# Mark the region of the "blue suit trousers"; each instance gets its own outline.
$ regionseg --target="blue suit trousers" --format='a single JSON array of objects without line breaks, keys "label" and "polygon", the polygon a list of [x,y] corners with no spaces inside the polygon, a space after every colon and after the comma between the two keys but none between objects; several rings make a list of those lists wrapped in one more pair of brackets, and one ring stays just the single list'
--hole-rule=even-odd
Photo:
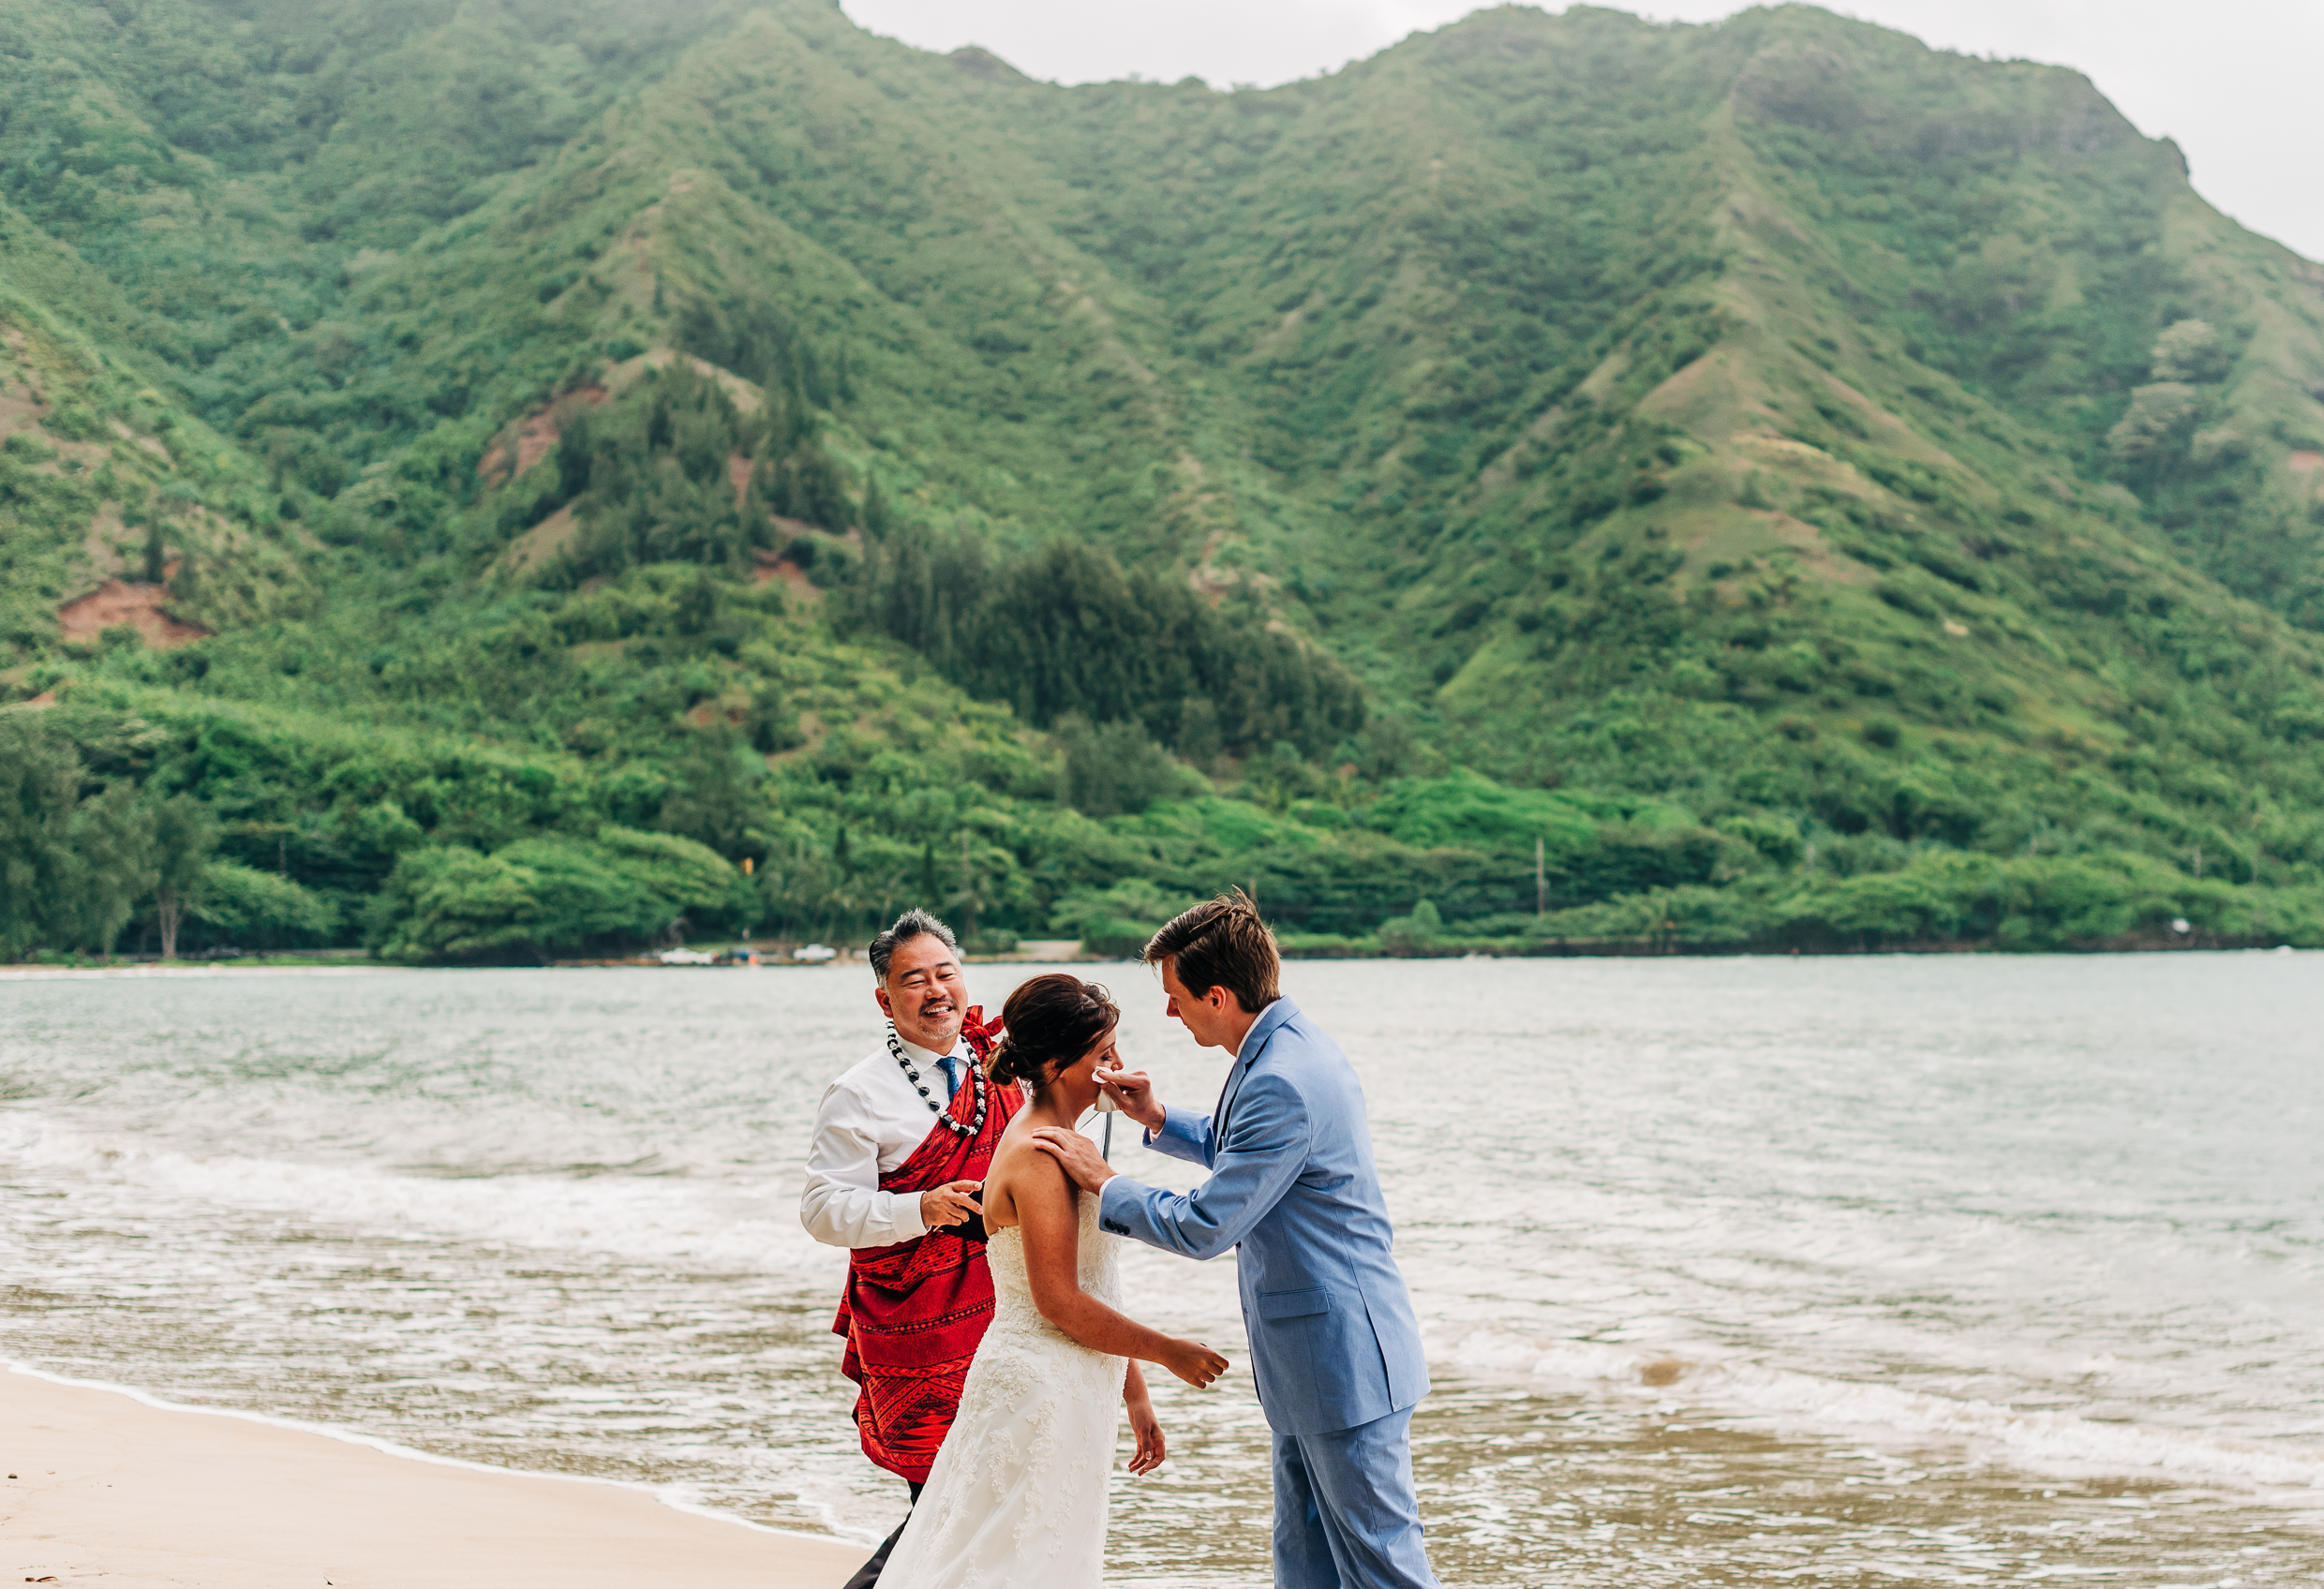
[{"label": "blue suit trousers", "polygon": [[1274,1479],[1276,1501],[1274,1558],[1276,1589],[1436,1589],[1438,1582],[1423,1550],[1409,1442],[1412,1409],[1408,1408],[1356,1427],[1312,1434],[1274,1433]]}]

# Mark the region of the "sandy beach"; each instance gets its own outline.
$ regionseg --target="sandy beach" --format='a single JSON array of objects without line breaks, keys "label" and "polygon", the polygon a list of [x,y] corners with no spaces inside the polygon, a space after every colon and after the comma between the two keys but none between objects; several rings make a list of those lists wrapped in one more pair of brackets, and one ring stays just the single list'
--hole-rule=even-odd
[{"label": "sandy beach", "polygon": [[0,1374],[0,1543],[7,1582],[104,1583],[110,1589],[596,1589],[678,1582],[695,1589],[823,1589],[842,1583],[868,1552],[856,1544],[769,1532],[676,1510],[634,1488],[436,1463],[240,1417],[153,1407],[125,1393],[7,1372]]}]

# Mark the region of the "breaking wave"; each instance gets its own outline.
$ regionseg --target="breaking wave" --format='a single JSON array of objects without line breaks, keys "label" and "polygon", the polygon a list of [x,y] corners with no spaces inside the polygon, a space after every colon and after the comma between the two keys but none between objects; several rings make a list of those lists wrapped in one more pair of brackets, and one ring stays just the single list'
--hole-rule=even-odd
[{"label": "breaking wave", "polygon": [[2324,1450],[2280,1449],[2149,1426],[2100,1421],[2052,1411],[2018,1409],[1990,1400],[1962,1399],[1748,1363],[1687,1359],[1647,1350],[1574,1342],[1547,1342],[1482,1326],[1431,1341],[1431,1356],[1452,1367],[1683,1400],[1691,1408],[1763,1414],[1821,1428],[1843,1427],[1991,1447],[2021,1465],[2164,1474],[2189,1480],[2274,1488],[2324,1489]]},{"label": "breaking wave", "polygon": [[418,1174],[362,1164],[304,1163],[265,1157],[195,1154],[123,1138],[84,1135],[34,1114],[0,1116],[0,1155],[23,1166],[218,1205],[407,1239],[426,1236],[812,1279],[834,1278],[844,1268],[844,1255],[812,1241],[796,1221],[792,1189],[771,1178],[763,1195],[678,1176],[601,1175],[596,1166],[474,1177]]}]

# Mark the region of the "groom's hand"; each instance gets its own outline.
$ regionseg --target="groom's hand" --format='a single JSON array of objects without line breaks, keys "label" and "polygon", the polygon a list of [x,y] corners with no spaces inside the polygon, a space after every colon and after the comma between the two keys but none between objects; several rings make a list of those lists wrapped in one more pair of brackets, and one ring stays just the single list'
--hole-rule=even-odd
[{"label": "groom's hand", "polygon": [[1115,1173],[1094,1144],[1077,1131],[1055,1127],[1043,1127],[1032,1133],[1033,1146],[1049,1152],[1059,1161],[1068,1177],[1083,1190],[1095,1195]]},{"label": "groom's hand", "polygon": [[1151,1077],[1142,1072],[1099,1070],[1094,1074],[1100,1089],[1117,1104],[1124,1115],[1152,1132],[1160,1131],[1165,1120],[1165,1109],[1154,1096]]},{"label": "groom's hand", "polygon": [[980,1210],[970,1195],[980,1189],[981,1181],[961,1180],[924,1191],[919,1197],[919,1210],[923,1225],[931,1229],[957,1225]]}]

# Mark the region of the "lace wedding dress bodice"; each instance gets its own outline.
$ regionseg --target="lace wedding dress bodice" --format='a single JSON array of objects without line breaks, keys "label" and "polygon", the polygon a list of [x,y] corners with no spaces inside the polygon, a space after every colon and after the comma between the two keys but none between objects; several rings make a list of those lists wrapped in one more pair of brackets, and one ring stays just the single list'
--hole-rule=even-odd
[{"label": "lace wedding dress bodice", "polygon": [[[1088,1359],[1091,1372],[1111,1374],[1113,1394],[1118,1397],[1127,1359],[1094,1353],[1076,1344],[1041,1315],[1032,1295],[1020,1226],[1012,1226],[992,1234],[988,1244],[988,1258],[995,1291],[996,1311],[977,1360],[981,1360],[1002,1336],[1028,1343],[1041,1341],[1065,1345]],[[1082,1292],[1117,1310],[1122,1307],[1118,1240],[1100,1229],[1098,1198],[1079,1192],[1078,1279]],[[1113,1364],[1110,1371],[1096,1365]]]},{"label": "lace wedding dress bodice", "polygon": [[[993,1232],[987,1246],[996,1307],[965,1381],[959,1409],[910,1522],[881,1577],[884,1589],[1084,1589],[1102,1581],[1108,1489],[1121,1418],[1126,1359],[1083,1348],[1041,1316],[1031,1293],[1020,1227]],[[1083,1292],[1117,1309],[1122,1304],[1118,1241],[1098,1227],[1097,1198],[1080,1193],[1078,1276]]]}]

